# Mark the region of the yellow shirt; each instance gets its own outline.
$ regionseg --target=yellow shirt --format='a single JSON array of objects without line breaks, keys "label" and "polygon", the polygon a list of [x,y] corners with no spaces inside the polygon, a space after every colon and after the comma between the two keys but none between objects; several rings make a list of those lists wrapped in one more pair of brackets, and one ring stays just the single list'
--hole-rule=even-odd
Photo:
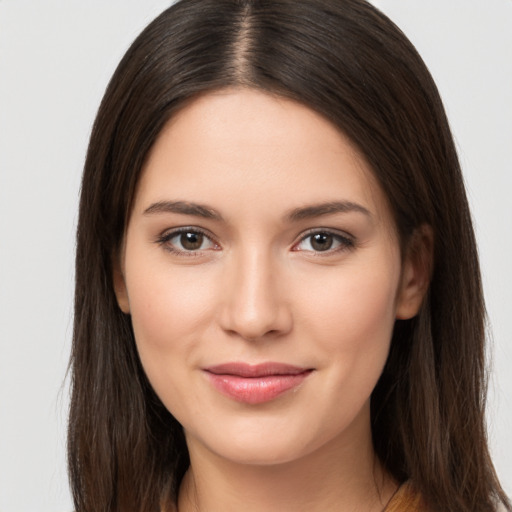
[{"label": "yellow shirt", "polygon": [[391,499],[383,512],[427,512],[427,508],[422,499],[421,495],[414,488],[410,482],[404,482]]}]

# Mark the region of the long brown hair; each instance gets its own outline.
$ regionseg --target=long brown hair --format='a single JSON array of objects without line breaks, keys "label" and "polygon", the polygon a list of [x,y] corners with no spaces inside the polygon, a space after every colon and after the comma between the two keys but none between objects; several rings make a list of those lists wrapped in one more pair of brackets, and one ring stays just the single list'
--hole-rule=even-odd
[{"label": "long brown hair", "polygon": [[511,506],[498,481],[488,452],[484,416],[486,381],[484,354],[485,316],[476,246],[458,159],[441,100],[431,76],[411,43],[389,19],[363,0],[181,0],[169,8],[145,29],[122,59],[106,91],[93,128],[83,176],[77,238],[74,334],[71,365],[72,393],[68,440],[70,479],[77,512],[128,511],[149,512],[175,500],[179,484],[189,462],[182,429],[154,393],[141,367],[134,341],[130,318],[119,310],[113,290],[112,261],[120,248],[138,181],[147,154],[168,118],[199,94],[227,86],[252,87],[297,100],[325,116],[351,138],[366,157],[389,200],[403,246],[419,225],[430,224],[434,234],[434,264],[429,294],[415,319],[396,322],[389,358],[371,399],[374,448],[387,470],[400,482],[411,478],[432,508],[445,511],[492,511],[500,501],[511,511]]}]

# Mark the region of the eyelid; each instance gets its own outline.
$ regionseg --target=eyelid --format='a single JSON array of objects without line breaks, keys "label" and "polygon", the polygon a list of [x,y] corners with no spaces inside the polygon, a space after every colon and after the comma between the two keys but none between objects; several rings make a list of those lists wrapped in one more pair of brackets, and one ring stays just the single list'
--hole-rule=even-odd
[{"label": "eyelid", "polygon": [[[207,251],[216,250],[220,250],[220,246],[211,233],[204,229],[197,226],[179,226],[181,227],[170,228],[165,230],[156,238],[155,242],[160,245],[164,246],[169,252],[180,255],[191,256],[195,256],[200,255]],[[214,248],[193,250],[184,250],[170,246],[169,243],[173,238],[184,233],[197,233],[202,235],[208,239],[213,244]]]},{"label": "eyelid", "polygon": [[303,251],[312,253],[316,256],[327,256],[337,252],[354,249],[356,244],[356,240],[354,236],[346,232],[331,228],[312,228],[301,234],[297,242],[292,245],[292,251],[301,251],[296,247],[308,238],[317,234],[325,234],[333,236],[337,240],[341,242],[341,246],[333,249],[328,249],[324,251]]},{"label": "eyelid", "polygon": [[[191,256],[197,256],[203,254],[207,251],[216,251],[221,249],[220,245],[209,231],[197,226],[179,226],[181,227],[170,228],[165,230],[157,236],[155,243],[164,246],[169,252],[180,255]],[[327,256],[335,253],[353,249],[356,241],[354,236],[346,232],[331,228],[323,228],[312,228],[300,234],[298,240],[292,245],[291,250],[297,252],[302,251],[312,253],[316,256]],[[190,250],[183,250],[169,245],[169,241],[183,233],[199,233],[208,239],[214,247],[206,249]],[[316,234],[326,234],[331,236],[338,241],[339,246],[334,248],[330,248],[323,251],[308,250],[298,249],[298,246],[308,238]]]}]

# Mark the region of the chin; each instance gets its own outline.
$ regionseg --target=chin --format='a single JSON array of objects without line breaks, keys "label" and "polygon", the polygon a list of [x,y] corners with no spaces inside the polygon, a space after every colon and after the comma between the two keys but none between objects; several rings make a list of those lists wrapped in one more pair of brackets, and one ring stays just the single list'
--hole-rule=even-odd
[{"label": "chin", "polygon": [[186,432],[187,443],[191,452],[200,445],[202,449],[214,454],[218,457],[230,462],[242,465],[265,466],[279,465],[301,460],[315,453],[320,454],[324,451],[330,451],[336,445],[343,442],[342,428],[335,428],[327,422],[315,426],[313,422],[304,423],[285,421],[269,421],[248,417],[243,421],[239,421],[230,426],[225,425],[198,436]]},{"label": "chin", "polygon": [[290,443],[286,443],[282,440],[270,442],[263,438],[260,433],[260,440],[237,440],[216,446],[214,450],[217,456],[236,464],[247,466],[274,466],[289,463],[302,458],[308,454],[303,446],[294,446]]}]

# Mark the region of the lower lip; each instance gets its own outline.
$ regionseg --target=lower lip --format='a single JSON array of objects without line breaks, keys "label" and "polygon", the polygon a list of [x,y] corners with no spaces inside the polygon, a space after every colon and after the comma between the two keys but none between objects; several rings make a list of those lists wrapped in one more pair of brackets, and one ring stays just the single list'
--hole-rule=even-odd
[{"label": "lower lip", "polygon": [[249,404],[258,404],[268,402],[289,391],[297,388],[310,375],[311,369],[298,374],[288,375],[269,375],[258,377],[244,377],[227,374],[215,374],[210,372],[206,372],[207,376],[214,387],[223,394],[237,401]]}]

